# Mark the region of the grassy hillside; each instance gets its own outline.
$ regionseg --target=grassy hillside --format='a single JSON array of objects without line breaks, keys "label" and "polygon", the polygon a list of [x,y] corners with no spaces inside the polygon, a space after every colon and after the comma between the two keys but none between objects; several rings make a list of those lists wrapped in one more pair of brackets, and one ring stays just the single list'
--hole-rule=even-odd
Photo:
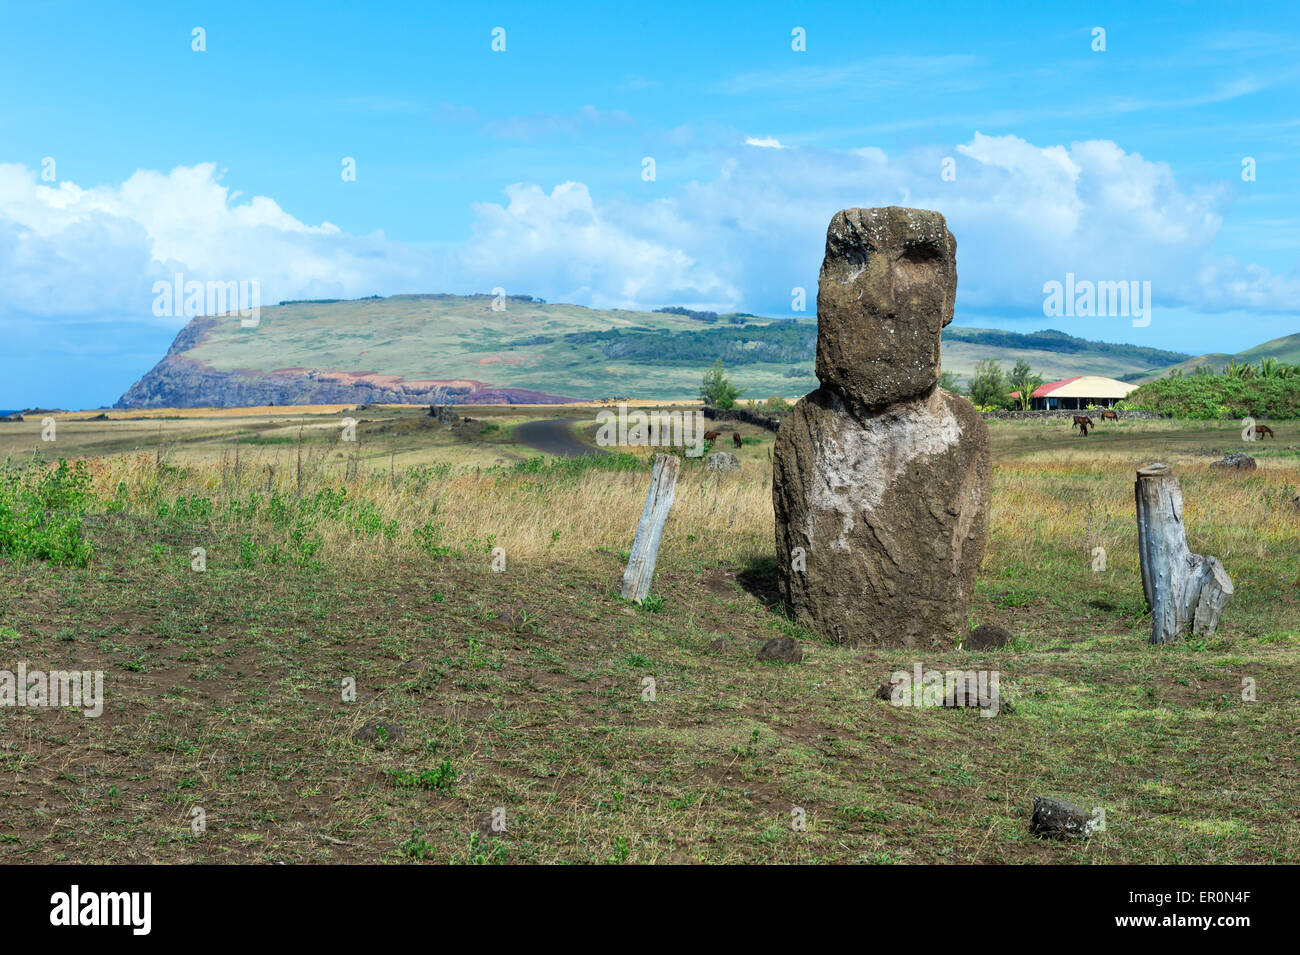
[{"label": "grassy hillside", "polygon": [[1167,376],[1174,369],[1181,369],[1184,374],[1190,374],[1198,367],[1209,364],[1218,372],[1230,362],[1240,364],[1257,364],[1261,359],[1271,357],[1286,364],[1300,364],[1300,333],[1274,339],[1235,354],[1217,353],[1208,353],[1151,371],[1147,375],[1129,379],[1143,383]]},{"label": "grassy hillside", "polygon": [[[495,310],[490,296],[409,295],[348,301],[294,302],[264,309],[257,327],[245,328],[236,317],[199,318],[182,330],[167,357],[122,399],[123,408],[232,404],[424,400],[418,396],[350,394],[354,376],[370,376],[385,388],[450,386],[520,390],[585,399],[627,396],[661,400],[696,396],[702,371],[720,356],[734,380],[752,397],[804,394],[814,387],[815,318],[763,318],[750,315],[599,310],[514,297]],[[1023,334],[953,326],[944,335],[943,365],[964,379],[980,359],[993,357],[1009,366],[1022,357],[1048,380],[1078,374],[1129,375],[1185,358],[1182,353],[1088,341],[1052,331]],[[291,379],[303,386],[272,393],[258,383]],[[327,373],[337,376],[327,391],[312,385]]]}]

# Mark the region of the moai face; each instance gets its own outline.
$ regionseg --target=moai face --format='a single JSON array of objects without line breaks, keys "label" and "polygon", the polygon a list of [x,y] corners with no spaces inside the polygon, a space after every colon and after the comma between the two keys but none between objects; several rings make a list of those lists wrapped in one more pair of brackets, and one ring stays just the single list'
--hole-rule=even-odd
[{"label": "moai face", "polygon": [[940,330],[952,321],[956,287],[956,243],[941,214],[932,211],[890,207],[881,209],[849,209],[836,214],[829,225],[824,262],[819,276],[817,374],[823,385],[871,408],[925,393],[936,384],[940,372]]}]

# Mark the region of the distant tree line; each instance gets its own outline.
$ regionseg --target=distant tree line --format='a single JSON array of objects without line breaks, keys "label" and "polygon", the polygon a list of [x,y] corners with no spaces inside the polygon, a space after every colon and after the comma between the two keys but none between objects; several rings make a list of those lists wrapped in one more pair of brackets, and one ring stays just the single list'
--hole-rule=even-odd
[{"label": "distant tree line", "polygon": [[[788,320],[764,324],[677,331],[661,329],[637,328],[568,333],[562,337],[571,344],[595,345],[607,358],[630,362],[689,364],[720,358],[729,366],[763,363],[777,363],[797,366],[811,361],[815,355],[816,327],[813,323]],[[949,329],[943,331],[944,340],[981,344],[1001,348],[1033,349],[1061,353],[1085,353],[1115,357],[1155,367],[1186,360],[1187,354],[1148,347],[1087,341],[1054,330],[1025,334],[995,330]],[[688,314],[691,310],[672,307],[657,310],[662,313]],[[1004,379],[1015,378],[1015,371],[1002,373]]]},{"label": "distant tree line", "polygon": [[[1280,361],[1273,357],[1265,357],[1256,365],[1229,361],[1219,373],[1229,377],[1237,378],[1284,379],[1300,378],[1300,364],[1291,364]],[[1216,371],[1211,364],[1201,364],[1191,371],[1191,375],[1214,375]],[[1174,368],[1169,370],[1167,377],[1182,377],[1187,373],[1181,368]]]},{"label": "distant tree line", "polygon": [[744,325],[747,319],[756,319],[760,317],[747,313],[732,313],[720,314],[714,311],[694,310],[678,306],[672,306],[653,309],[655,313],[680,315],[708,324],[713,324],[724,318],[731,324],[738,325]]},{"label": "distant tree line", "polygon": [[1086,340],[1055,330],[1045,330],[1027,334],[1000,330],[957,328],[950,326],[942,331],[944,340],[964,342],[998,348],[1032,349],[1057,353],[1087,353],[1128,359],[1153,368],[1185,361],[1190,354],[1142,346]]},{"label": "distant tree line", "polygon": [[[966,385],[965,392],[973,404],[982,410],[1009,409],[1030,410],[1033,391],[1043,384],[1042,376],[1034,372],[1028,362],[1023,359],[1018,360],[1010,373],[1005,372],[998,361],[993,359],[983,359],[978,362]],[[945,371],[940,374],[939,386],[957,394],[963,393],[953,373]]]},{"label": "distant tree line", "polygon": [[815,353],[816,329],[811,323],[782,323],[777,325],[709,328],[696,331],[679,331],[640,329],[616,329],[565,334],[564,341],[579,345],[594,345],[608,360],[677,365],[699,365],[702,360],[719,359],[730,365],[769,363],[793,365],[810,360]]}]

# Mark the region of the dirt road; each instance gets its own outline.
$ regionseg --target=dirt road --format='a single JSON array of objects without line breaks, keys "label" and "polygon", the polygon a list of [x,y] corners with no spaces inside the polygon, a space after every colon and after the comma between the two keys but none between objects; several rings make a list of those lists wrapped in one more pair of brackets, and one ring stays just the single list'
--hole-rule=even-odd
[{"label": "dirt road", "polygon": [[558,418],[532,421],[517,426],[514,431],[516,439],[521,443],[544,453],[559,456],[574,457],[586,454],[607,454],[606,450],[580,442],[571,429],[576,419]]}]

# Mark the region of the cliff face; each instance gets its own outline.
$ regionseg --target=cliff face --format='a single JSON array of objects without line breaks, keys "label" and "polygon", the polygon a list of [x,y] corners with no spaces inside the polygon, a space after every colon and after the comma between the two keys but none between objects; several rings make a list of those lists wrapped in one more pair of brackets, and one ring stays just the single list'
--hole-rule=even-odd
[{"label": "cliff face", "polygon": [[219,371],[184,354],[202,343],[219,318],[203,317],[192,320],[178,334],[164,358],[114,404],[117,409],[209,407],[237,407],[270,405],[371,403],[420,404],[443,403],[562,403],[580,400],[527,389],[496,387],[487,382],[465,379],[408,381],[397,376],[365,372],[343,372],[309,368],[278,369],[270,371]]}]

